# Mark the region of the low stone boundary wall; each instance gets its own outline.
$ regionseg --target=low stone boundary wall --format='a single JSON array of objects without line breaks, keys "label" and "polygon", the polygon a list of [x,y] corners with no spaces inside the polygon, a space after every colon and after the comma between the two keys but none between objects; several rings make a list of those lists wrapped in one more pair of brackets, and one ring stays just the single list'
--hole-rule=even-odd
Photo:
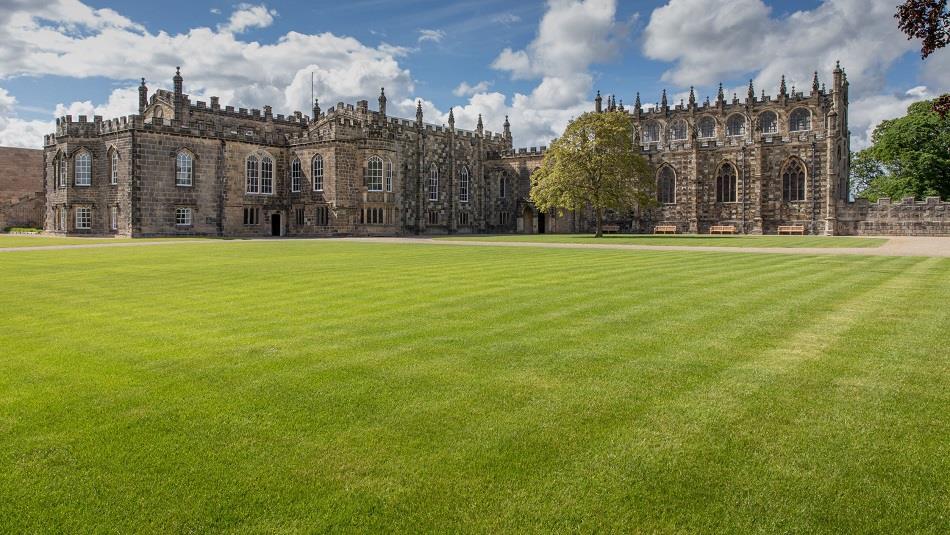
[{"label": "low stone boundary wall", "polygon": [[912,196],[895,203],[888,198],[882,198],[873,203],[861,198],[855,202],[841,203],[837,208],[837,223],[836,234],[861,236],[866,235],[942,236],[950,236],[950,202],[941,201],[939,197],[929,197],[923,201],[917,201]]},{"label": "low stone boundary wall", "polygon": [[38,193],[33,195],[27,196],[11,202],[0,204],[0,230],[9,227],[23,227],[42,228],[45,216],[45,199],[44,194]]}]

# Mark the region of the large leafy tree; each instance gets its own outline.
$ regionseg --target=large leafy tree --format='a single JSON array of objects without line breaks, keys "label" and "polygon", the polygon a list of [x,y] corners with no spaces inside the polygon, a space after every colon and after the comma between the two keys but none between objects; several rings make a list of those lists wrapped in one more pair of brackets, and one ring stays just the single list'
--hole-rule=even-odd
[{"label": "large leafy tree", "polygon": [[911,105],[906,116],[897,119],[884,121],[877,126],[872,135],[872,145],[854,155],[851,167],[851,176],[856,194],[873,201],[880,197],[890,197],[896,199],[912,196],[920,198],[928,196],[939,196],[945,199],[950,198],[950,117],[942,117],[934,111],[932,101],[921,101]]},{"label": "large leafy tree", "polygon": [[634,145],[634,130],[628,114],[621,111],[599,113],[586,113],[570,122],[562,136],[554,141],[546,153],[541,167],[532,176],[531,198],[539,210],[571,210],[588,206],[596,215],[596,237],[602,237],[604,215],[609,210],[624,212],[638,205],[643,206],[653,203],[655,187],[650,166]]}]

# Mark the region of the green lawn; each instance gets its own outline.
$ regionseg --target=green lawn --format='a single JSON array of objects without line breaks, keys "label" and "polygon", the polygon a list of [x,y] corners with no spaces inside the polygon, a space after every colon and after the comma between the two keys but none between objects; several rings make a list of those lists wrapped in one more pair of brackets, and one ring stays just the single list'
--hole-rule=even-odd
[{"label": "green lawn", "polygon": [[696,246],[791,248],[866,247],[879,247],[887,242],[886,238],[844,237],[770,235],[766,236],[677,235],[606,234],[601,238],[596,238],[591,234],[510,234],[512,235],[456,236],[440,237],[436,239],[457,240],[533,242],[554,243],[585,243],[608,244]]},{"label": "green lawn", "polygon": [[203,244],[0,253],[0,523],[4,532],[372,531],[377,532],[898,532],[947,533],[950,521],[950,258],[748,255],[735,253],[449,247],[321,241],[221,242]]},{"label": "green lawn", "polygon": [[42,247],[47,246],[74,245],[83,245],[109,243],[137,242],[148,241],[160,241],[194,239],[199,238],[132,238],[68,237],[62,237],[38,235],[12,235],[0,234],[0,248]]}]

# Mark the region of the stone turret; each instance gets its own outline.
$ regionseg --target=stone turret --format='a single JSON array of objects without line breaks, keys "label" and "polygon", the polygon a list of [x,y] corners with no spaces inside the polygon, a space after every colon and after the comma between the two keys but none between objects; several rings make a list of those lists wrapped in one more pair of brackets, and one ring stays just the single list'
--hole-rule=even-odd
[{"label": "stone turret", "polygon": [[313,114],[313,118],[314,122],[318,120],[320,118],[321,110],[321,109],[318,102],[318,98],[315,98],[314,100],[312,112]]},{"label": "stone turret", "polygon": [[482,117],[481,113],[480,115],[479,113],[476,127],[476,131],[479,136],[483,135],[484,129]]},{"label": "stone turret", "polygon": [[814,95],[818,93],[820,88],[819,83],[817,70],[816,72],[815,70],[812,83],[812,95]]},{"label": "stone turret", "polygon": [[602,99],[599,89],[596,96],[594,100],[595,104],[595,112],[597,113],[601,113],[602,111]]},{"label": "stone turret", "polygon": [[510,142],[512,140],[512,136],[510,128],[510,123],[507,114],[505,117],[505,121],[503,125],[503,134],[505,139]]},{"label": "stone turret", "polygon": [[779,98],[784,100],[787,96],[787,92],[785,76],[783,75],[782,74],[780,85],[779,94]]},{"label": "stone turret", "polygon": [[418,100],[417,103],[416,116],[416,120],[417,126],[421,127],[423,123],[423,113],[421,104],[421,100]]},{"label": "stone turret", "polygon": [[753,81],[754,80],[750,79],[749,82],[747,94],[747,104],[751,105],[755,99],[755,94],[754,90]]},{"label": "stone turret", "polygon": [[384,87],[381,87],[380,95],[378,99],[379,107],[379,112],[384,118],[386,115],[387,96],[386,98]]},{"label": "stone turret", "polygon": [[693,85],[690,88],[688,104],[691,109],[695,108],[696,102],[695,94]]},{"label": "stone turret", "polygon": [[717,106],[721,108],[722,107],[723,107],[725,103],[723,85],[720,81],[717,96]]},{"label": "stone turret", "polygon": [[148,90],[145,81],[144,76],[141,80],[141,84],[138,89],[139,97],[139,114],[143,114],[145,110],[148,105]]},{"label": "stone turret", "polygon": [[634,113],[637,117],[638,116],[642,113],[642,107],[641,103],[640,94],[641,93],[637,92],[636,95],[634,107]]},{"label": "stone turret", "polygon": [[448,118],[448,122],[450,129],[454,131],[455,128],[454,107],[450,107],[450,110]]},{"label": "stone turret", "polygon": [[667,111],[669,107],[668,106],[667,94],[665,89],[662,90],[661,99],[661,103],[660,103],[662,111]]}]

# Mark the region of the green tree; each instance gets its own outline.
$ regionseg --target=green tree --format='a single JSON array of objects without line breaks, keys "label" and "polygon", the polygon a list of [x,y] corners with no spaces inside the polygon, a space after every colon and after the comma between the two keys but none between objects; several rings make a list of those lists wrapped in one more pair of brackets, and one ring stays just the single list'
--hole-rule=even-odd
[{"label": "green tree", "polygon": [[563,135],[552,143],[546,153],[541,166],[532,176],[531,199],[540,211],[557,210],[570,210],[587,207],[594,211],[596,218],[596,237],[602,237],[604,215],[607,210],[625,212],[637,206],[649,206],[654,202],[655,185],[650,167],[633,143],[634,131],[629,115],[621,111],[599,113],[586,113],[569,123]]},{"label": "green tree", "polygon": [[912,196],[919,198],[930,196],[939,196],[945,199],[950,198],[950,117],[942,117],[934,111],[932,101],[922,101],[911,105],[906,116],[897,119],[884,121],[876,127],[872,135],[872,145],[854,155],[851,168],[851,180],[856,194],[873,201],[880,197],[890,197],[896,199]]}]

